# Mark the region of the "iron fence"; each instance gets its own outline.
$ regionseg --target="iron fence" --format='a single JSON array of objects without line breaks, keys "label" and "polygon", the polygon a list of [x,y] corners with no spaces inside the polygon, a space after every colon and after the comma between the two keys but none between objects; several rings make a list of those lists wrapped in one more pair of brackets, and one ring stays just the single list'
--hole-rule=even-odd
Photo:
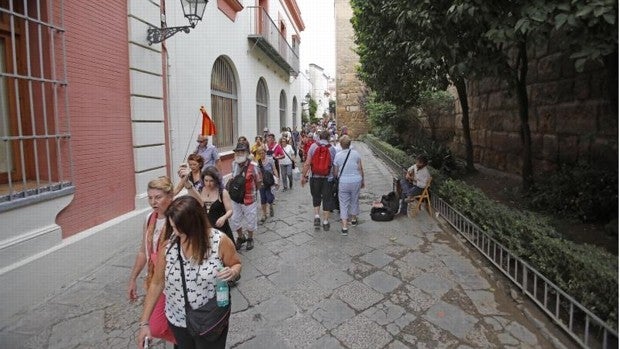
[{"label": "iron fence", "polygon": [[617,331],[594,314],[548,279],[522,259],[516,256],[501,244],[492,238],[474,223],[435,194],[431,199],[434,209],[453,227],[508,278],[514,283],[560,327],[569,335],[583,348],[618,348],[618,335]]},{"label": "iron fence", "polygon": [[[431,203],[435,210],[455,229],[508,278],[514,283],[562,329],[583,348],[618,348],[618,332],[565,292],[522,259],[515,255],[501,244],[492,238],[473,222],[436,195],[431,195]],[[403,166],[379,149],[370,139],[365,142],[375,154],[381,159],[396,173],[402,172]]]}]

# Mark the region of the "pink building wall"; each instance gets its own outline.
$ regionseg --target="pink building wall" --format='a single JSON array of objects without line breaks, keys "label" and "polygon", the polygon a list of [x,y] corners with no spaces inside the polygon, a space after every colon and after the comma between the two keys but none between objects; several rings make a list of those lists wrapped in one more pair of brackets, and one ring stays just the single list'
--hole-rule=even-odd
[{"label": "pink building wall", "polygon": [[127,5],[124,1],[78,2],[65,1],[66,55],[73,154],[72,158],[76,191],[73,201],[57,216],[57,222],[62,228],[64,238],[107,221],[134,209],[135,187],[130,106]]}]

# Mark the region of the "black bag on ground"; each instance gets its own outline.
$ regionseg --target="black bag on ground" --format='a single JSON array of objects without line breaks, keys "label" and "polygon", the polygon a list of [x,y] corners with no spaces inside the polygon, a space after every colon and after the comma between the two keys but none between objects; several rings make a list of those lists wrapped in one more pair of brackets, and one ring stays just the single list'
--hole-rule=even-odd
[{"label": "black bag on ground", "polygon": [[245,191],[246,177],[247,165],[234,177],[227,183],[227,190],[231,198],[235,202],[240,203],[244,203]]},{"label": "black bag on ground", "polygon": [[370,215],[372,220],[375,221],[389,221],[393,220],[394,216],[394,214],[390,212],[387,208],[383,207],[372,207],[371,210]]},{"label": "black bag on ground", "polygon": [[372,221],[391,221],[394,217],[398,211],[399,207],[399,199],[394,191],[382,196],[381,201],[382,207],[372,207],[370,214]]},{"label": "black bag on ground", "polygon": [[399,206],[399,198],[396,193],[393,191],[383,196],[382,197],[381,202],[385,208],[394,215],[398,214]]}]

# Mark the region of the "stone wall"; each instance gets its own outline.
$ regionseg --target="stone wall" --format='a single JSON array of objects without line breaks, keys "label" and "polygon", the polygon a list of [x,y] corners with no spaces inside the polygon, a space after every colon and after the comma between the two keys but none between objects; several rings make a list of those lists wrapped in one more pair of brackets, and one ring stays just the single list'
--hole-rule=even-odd
[{"label": "stone wall", "polygon": [[[555,42],[540,46],[531,56],[528,68],[528,90],[530,110],[529,126],[531,130],[534,172],[539,175],[556,168],[559,164],[580,162],[599,163],[616,168],[618,159],[618,116],[611,104],[607,89],[609,77],[617,84],[617,76],[612,78],[602,66],[592,65],[586,68],[583,73],[576,73],[572,61],[560,53],[561,49]],[[520,174],[521,170],[522,145],[516,95],[496,79],[483,79],[469,83],[468,98],[470,109],[470,124],[475,162],[501,171]],[[460,104],[456,99],[455,134],[451,146],[458,156],[464,157],[465,149],[462,133]]]},{"label": "stone wall", "polygon": [[356,68],[359,61],[359,57],[354,50],[354,32],[350,20],[353,15],[349,0],[335,0],[336,34],[336,88],[337,92],[336,101],[336,115],[337,127],[347,126],[349,134],[355,138],[368,132],[369,128],[367,117],[361,105],[363,97],[365,96],[365,87],[361,81],[356,77]]}]

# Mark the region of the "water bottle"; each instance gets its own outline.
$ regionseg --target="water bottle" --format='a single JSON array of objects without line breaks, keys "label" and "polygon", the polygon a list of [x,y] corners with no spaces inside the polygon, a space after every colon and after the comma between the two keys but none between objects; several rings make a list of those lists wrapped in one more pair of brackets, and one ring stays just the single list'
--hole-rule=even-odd
[{"label": "water bottle", "polygon": [[[216,297],[217,305],[220,307],[226,307],[229,303],[229,287],[227,281],[217,278],[216,279]],[[218,271],[222,271],[222,268],[219,268]]]}]

